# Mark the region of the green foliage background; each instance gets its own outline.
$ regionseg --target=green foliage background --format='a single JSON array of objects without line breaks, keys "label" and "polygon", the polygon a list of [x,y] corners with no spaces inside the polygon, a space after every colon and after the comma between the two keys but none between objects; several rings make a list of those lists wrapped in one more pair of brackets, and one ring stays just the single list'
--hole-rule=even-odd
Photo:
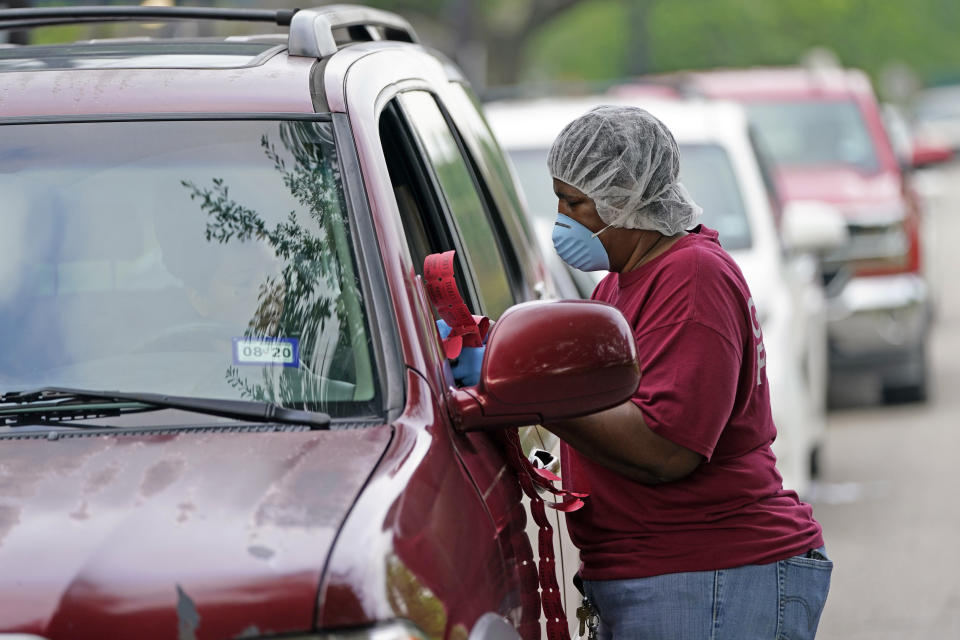
[{"label": "green foliage background", "polygon": [[[461,64],[478,88],[520,84],[549,85],[562,82],[609,83],[632,75],[689,69],[795,64],[813,47],[832,49],[843,65],[865,69],[879,86],[882,73],[892,65],[906,65],[922,85],[960,81],[960,0],[356,0],[360,3],[395,11],[411,20],[426,44],[440,48]],[[297,3],[292,0],[177,0],[177,4],[275,8],[324,4],[334,0]],[[36,43],[92,37],[85,26],[36,29]],[[470,62],[474,49],[464,45],[473,40],[485,46],[486,83]],[[93,28],[93,38],[129,34],[122,27],[99,25]],[[34,6],[65,4],[104,4],[107,0],[66,3],[60,0],[34,0]],[[231,30],[249,31],[233,23]]]},{"label": "green foliage background", "polygon": [[[960,79],[960,3],[956,0],[585,0],[539,30],[531,40],[522,78],[573,81],[598,81],[629,76],[638,68],[651,72],[720,67],[795,64],[811,48],[821,46],[833,50],[844,65],[863,68],[876,79],[889,64],[907,64],[925,85]],[[636,60],[631,42],[643,37],[647,60]],[[630,4],[644,18],[639,25],[631,19]]]}]

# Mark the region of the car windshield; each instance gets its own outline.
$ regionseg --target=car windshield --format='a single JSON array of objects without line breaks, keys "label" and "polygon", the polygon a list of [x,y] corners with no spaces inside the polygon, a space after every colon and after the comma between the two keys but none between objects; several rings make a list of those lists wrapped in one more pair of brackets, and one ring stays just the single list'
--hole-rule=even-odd
[{"label": "car windshield", "polygon": [[714,144],[680,144],[680,179],[693,198],[704,209],[700,222],[717,231],[723,247],[729,251],[749,248],[752,243],[751,231],[740,187],[729,154],[722,146]]},{"label": "car windshield", "polygon": [[193,121],[83,122],[4,125],[0,139],[0,186],[4,232],[0,236],[0,385],[2,391],[51,386],[263,401],[340,416],[376,414],[377,387],[364,302],[359,288],[336,152],[329,121]]},{"label": "car windshield", "polygon": [[880,167],[876,151],[857,104],[852,101],[794,101],[790,102],[751,102],[746,105],[751,122],[755,126],[777,164],[793,167],[816,167],[834,165],[846,165],[865,172],[876,172]]},{"label": "car windshield", "polygon": [[[701,223],[719,232],[722,244],[728,250],[744,249],[751,245],[750,227],[739,186],[729,156],[721,146],[710,144],[680,144],[680,179],[695,201],[703,208]],[[531,214],[552,224],[556,220],[558,202],[553,190],[551,178],[547,170],[547,149],[515,149],[509,151],[526,196]]]}]

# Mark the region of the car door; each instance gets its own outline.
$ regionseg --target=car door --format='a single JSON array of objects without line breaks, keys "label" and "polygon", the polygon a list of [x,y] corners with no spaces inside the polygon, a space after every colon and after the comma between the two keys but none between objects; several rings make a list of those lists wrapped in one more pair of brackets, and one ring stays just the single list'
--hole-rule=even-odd
[{"label": "car door", "polygon": [[[519,261],[527,287],[532,281],[535,296],[544,299],[555,299],[561,297],[561,284],[552,279],[552,271],[548,266],[547,257],[540,253],[538,240],[532,236],[539,231],[529,222],[534,219],[525,212],[517,178],[483,114],[476,96],[464,84],[454,84],[446,94],[444,104],[462,137],[466,152],[474,161],[481,184],[487,190],[491,208],[503,221],[503,226],[513,231],[506,236],[521,259]],[[567,535],[565,518],[558,512],[547,510],[556,532],[554,543],[561,573],[558,577],[563,590],[564,606],[569,620],[575,621],[572,614],[580,604],[580,595],[572,586],[572,578],[579,567],[579,554]],[[550,432],[539,427],[519,430],[525,453],[529,456],[535,448],[539,450],[542,462],[551,470],[559,473],[560,440]],[[533,522],[528,513],[528,533],[535,534]],[[547,243],[552,246],[549,236],[553,227],[538,232],[548,234]],[[565,297],[580,297],[580,293]]]},{"label": "car door", "polygon": [[[421,269],[425,255],[455,248],[458,286],[471,312],[488,316],[494,321],[511,305],[549,292],[549,284],[534,279],[538,276],[536,253],[518,254],[518,246],[528,248],[526,232],[514,210],[504,217],[503,205],[510,205],[512,184],[494,181],[498,176],[492,163],[500,152],[490,136],[484,166],[470,150],[480,148],[482,143],[463,134],[469,127],[458,127],[450,112],[442,107],[436,95],[419,89],[402,93],[383,110],[381,130],[386,155],[397,154],[406,161],[390,163],[405,235],[414,265]],[[509,563],[529,553],[527,536],[521,535],[530,516],[517,514],[522,500],[512,473],[506,466],[499,442],[486,433],[455,434],[456,452],[473,480],[502,536],[501,545]],[[521,442],[527,455],[534,449],[556,450],[556,438],[536,426],[521,427]],[[429,186],[431,193],[423,193],[416,183]],[[478,113],[475,123],[485,126]],[[452,377],[447,373],[447,384],[452,384]]]}]

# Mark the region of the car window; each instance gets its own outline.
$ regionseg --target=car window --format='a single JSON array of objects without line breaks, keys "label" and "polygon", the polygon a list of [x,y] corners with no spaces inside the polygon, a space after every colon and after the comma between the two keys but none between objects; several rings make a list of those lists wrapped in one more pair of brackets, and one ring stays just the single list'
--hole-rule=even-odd
[{"label": "car window", "polygon": [[478,287],[483,313],[495,319],[515,302],[497,237],[470,167],[455,136],[432,95],[425,92],[416,91],[403,94],[399,99],[427,155],[447,205],[452,214],[467,256],[467,261]]},{"label": "car window", "polygon": [[707,226],[718,231],[720,240],[726,250],[748,249],[752,243],[750,227],[739,183],[728,153],[722,146],[714,144],[680,144],[680,180],[703,210],[701,222]]},{"label": "car window", "polygon": [[848,165],[866,172],[876,172],[880,166],[876,150],[859,108],[855,102],[846,100],[820,101],[809,100],[786,102],[751,102],[746,105],[750,121],[758,130],[776,163],[788,166],[803,166]]},{"label": "car window", "polygon": [[410,127],[396,99],[387,104],[380,116],[379,130],[383,151],[398,209],[407,247],[410,252],[414,267],[420,275],[427,255],[453,250],[457,252],[457,267],[454,274],[459,291],[470,309],[479,313],[481,305],[473,280],[468,278],[468,265],[465,260],[466,253],[450,219],[442,198],[437,189],[420,144]]},{"label": "car window", "polygon": [[4,390],[54,386],[267,401],[345,416],[375,413],[378,388],[371,358],[370,333],[358,279],[330,122],[254,121],[59,123],[4,126],[0,146],[0,189],[4,195],[4,231],[0,249],[0,350],[4,355],[0,378]]},{"label": "car window", "polygon": [[493,206],[499,214],[493,221],[503,223],[499,236],[506,243],[501,245],[508,267],[517,271],[510,275],[516,279],[516,288],[524,287],[523,276],[516,251],[521,249],[510,244],[509,239],[525,238],[533,240],[533,231],[526,217],[525,206],[518,190],[513,173],[501,148],[482,114],[482,107],[475,94],[466,86],[457,84],[451,86],[446,105],[455,116],[462,134],[475,142],[477,154],[474,158],[479,169],[484,172],[484,182],[488,189]]}]

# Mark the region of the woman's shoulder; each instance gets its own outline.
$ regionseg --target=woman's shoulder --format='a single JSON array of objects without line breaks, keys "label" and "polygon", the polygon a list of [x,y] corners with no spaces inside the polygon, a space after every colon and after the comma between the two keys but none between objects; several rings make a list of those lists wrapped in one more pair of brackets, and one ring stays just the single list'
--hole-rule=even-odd
[{"label": "woman's shoulder", "polygon": [[658,278],[677,279],[692,284],[699,278],[704,275],[708,276],[720,266],[726,264],[725,257],[727,253],[715,242],[694,233],[690,233],[680,239],[666,252],[660,256],[653,270],[657,273]]},{"label": "woman's shoulder", "polygon": [[740,269],[730,255],[720,246],[715,237],[701,237],[691,234],[684,238],[685,242],[667,257],[658,274],[662,288],[672,296],[684,298],[686,305],[685,317],[713,326],[718,323],[727,326],[732,319],[738,325],[749,295],[749,289]]},{"label": "woman's shoulder", "polygon": [[678,241],[674,250],[665,254],[664,266],[670,273],[682,277],[691,277],[696,280],[720,278],[727,279],[731,274],[739,275],[740,271],[732,257],[723,249],[718,240],[716,232],[701,226],[702,231],[689,233]]}]

